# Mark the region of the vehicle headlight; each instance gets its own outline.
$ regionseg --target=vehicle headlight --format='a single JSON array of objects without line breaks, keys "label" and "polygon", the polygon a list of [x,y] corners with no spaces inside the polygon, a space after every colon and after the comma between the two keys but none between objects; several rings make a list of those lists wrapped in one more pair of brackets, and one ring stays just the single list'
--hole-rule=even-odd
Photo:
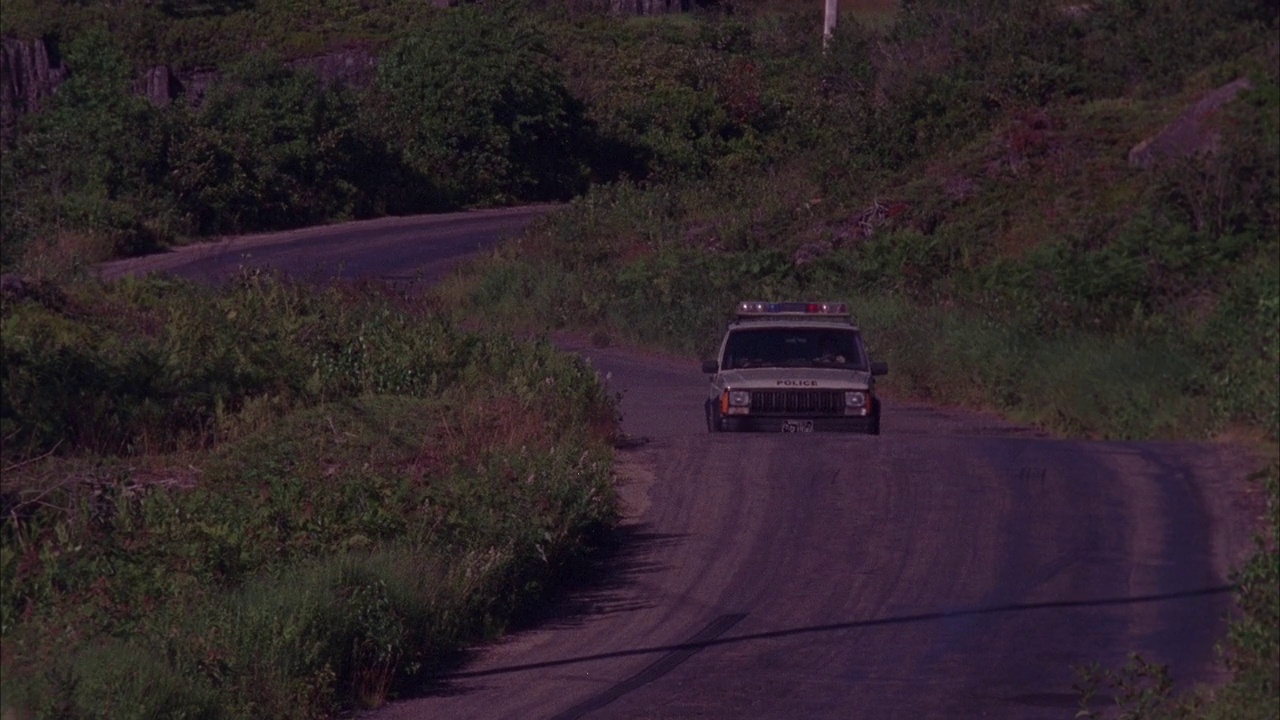
[{"label": "vehicle headlight", "polygon": [[728,392],[728,401],[730,406],[737,407],[744,407],[750,405],[750,392],[743,390],[733,390]]},{"label": "vehicle headlight", "polygon": [[867,391],[847,391],[845,394],[845,401],[846,409],[851,410],[865,410],[869,405],[869,400]]}]

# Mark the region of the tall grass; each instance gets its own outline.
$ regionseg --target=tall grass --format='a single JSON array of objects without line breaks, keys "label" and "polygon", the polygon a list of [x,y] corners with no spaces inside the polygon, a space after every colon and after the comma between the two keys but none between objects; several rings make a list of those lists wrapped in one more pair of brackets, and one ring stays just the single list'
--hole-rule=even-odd
[{"label": "tall grass", "polygon": [[500,633],[579,564],[614,515],[609,466],[615,411],[591,370],[545,345],[461,331],[439,317],[430,305],[356,287],[316,290],[249,273],[223,292],[163,279],[50,288],[5,300],[6,373],[2,408],[6,438],[0,531],[1,706],[40,717],[322,717],[349,708],[378,705],[405,684],[448,665],[464,644]]},{"label": "tall grass", "polygon": [[[1275,6],[1243,2],[1215,6],[1153,1],[1066,7],[1034,2],[906,3],[888,27],[846,26],[820,62],[807,28],[774,17],[716,31],[726,47],[760,64],[754,129],[773,128],[750,155],[731,148],[687,181],[595,188],[518,242],[473,264],[464,276],[441,288],[452,305],[512,327],[565,327],[693,354],[710,354],[736,300],[827,298],[850,302],[874,355],[894,368],[882,386],[887,393],[995,409],[1060,433],[1124,439],[1237,437],[1241,426],[1272,455],[1280,425],[1280,105]],[[1092,689],[1106,686],[1125,717],[1268,717],[1277,707],[1276,644],[1275,467],[1271,469],[1268,536],[1238,577],[1241,612],[1225,645],[1233,678],[1215,699],[1172,685],[1166,669],[1140,664],[1094,676]],[[1244,75],[1253,85],[1215,119],[1216,150],[1139,169],[1125,161],[1130,149],[1186,110],[1204,91]]]},{"label": "tall grass", "polygon": [[[709,353],[735,300],[828,296],[852,303],[875,354],[893,364],[886,391],[996,408],[1062,432],[1107,437],[1209,437],[1240,423],[1272,439],[1280,429],[1280,132],[1275,3],[1153,0],[1060,7],[1031,0],[954,3],[904,2],[890,22],[842,23],[826,53],[816,31],[817,8],[624,21],[587,12],[533,19],[589,128],[593,178],[632,178],[588,193],[442,290],[450,306],[517,329],[572,327],[693,353]],[[500,626],[510,589],[543,582],[541,559],[602,520],[597,453],[611,418],[594,382],[546,349],[462,332],[425,309],[338,290],[317,294],[249,275],[223,296],[163,282],[65,291],[38,287],[4,308],[4,570],[5,696],[50,714],[86,712],[74,687],[111,687],[198,715],[248,671],[278,677],[268,698],[247,694],[229,713],[275,712],[291,698],[316,711],[375,699],[421,662],[402,648]],[[296,2],[70,7],[25,0],[6,10],[3,27],[69,37],[86,25],[129,26],[134,34],[92,36],[88,54],[114,83],[71,84],[65,113],[0,166],[7,179],[41,175],[48,190],[6,181],[5,236],[41,248],[41,221],[81,223],[48,247],[147,248],[190,227],[235,227],[237,207],[262,211],[248,180],[269,181],[282,205],[263,222],[286,222],[291,206],[371,214],[432,206],[432,183],[402,166],[396,138],[358,121],[350,95],[324,96],[296,141],[246,152],[243,137],[272,138],[299,118],[272,103],[284,90],[318,98],[305,78],[274,68],[280,90],[227,99],[225,118],[177,114],[167,120],[127,98],[122,78],[150,57],[142,37],[180,65],[229,63],[250,35],[289,54],[327,47],[341,37],[389,43],[399,1],[344,19],[337,4],[299,15]],[[1144,169],[1126,163],[1127,152],[1212,87],[1244,75],[1254,86],[1216,116],[1217,151]],[[415,557],[443,548],[464,567],[460,577],[442,565],[432,587],[475,597],[463,610],[439,600],[462,632],[437,634],[403,598],[428,598],[390,573],[343,574],[349,558]],[[226,630],[231,617],[276,638],[270,667],[253,665]],[[227,146],[227,186],[206,182],[203,146],[215,139]],[[116,649],[148,669],[147,681],[91,670]],[[76,652],[51,658],[47,638],[64,639],[49,607],[74,620]],[[145,159],[155,148],[176,148],[178,176]],[[115,123],[175,142],[134,142],[138,133],[84,134]],[[560,514],[585,521],[531,526],[510,519]],[[185,607],[201,607],[169,625],[148,607]],[[317,508],[298,480],[335,490]],[[429,28],[434,10],[418,8],[403,25]],[[166,571],[149,576],[140,549],[156,554]],[[1274,632],[1265,597],[1249,614]],[[541,499],[506,492],[530,477]],[[308,647],[342,652],[324,662],[297,653]],[[163,210],[165,197],[200,202],[177,213]],[[369,632],[372,625],[405,629],[400,641]],[[543,472],[569,484],[539,486]],[[7,241],[0,262],[18,262]],[[189,184],[157,196],[175,178]]]}]

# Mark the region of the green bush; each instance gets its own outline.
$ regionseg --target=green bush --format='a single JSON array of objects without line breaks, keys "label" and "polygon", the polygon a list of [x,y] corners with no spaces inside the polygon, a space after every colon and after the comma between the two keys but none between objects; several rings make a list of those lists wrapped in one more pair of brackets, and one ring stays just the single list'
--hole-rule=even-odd
[{"label": "green bush", "polygon": [[60,87],[45,111],[27,118],[14,148],[3,153],[6,203],[3,230],[3,242],[19,245],[4,252],[11,263],[38,232],[57,227],[72,227],[104,235],[110,240],[115,255],[132,255],[154,250],[171,237],[172,229],[165,224],[165,203],[160,190],[165,173],[159,148],[163,146],[163,127],[157,112],[140,98],[129,95],[130,65],[105,27],[88,28],[65,47],[65,62],[77,70]]},{"label": "green bush", "polygon": [[1234,674],[1232,682],[1221,692],[1219,717],[1268,718],[1280,710],[1280,637],[1276,630],[1280,623],[1280,499],[1280,467],[1273,463],[1253,479],[1262,483],[1267,494],[1266,524],[1256,540],[1255,555],[1233,575],[1240,616],[1230,629],[1225,645],[1227,664]]},{"label": "green bush", "polygon": [[[250,273],[221,292],[175,281],[143,280],[35,293],[5,304],[5,482],[0,501],[0,635],[3,639],[3,707],[44,716],[316,717],[385,701],[389,693],[453,661],[457,647],[497,633],[544,597],[615,519],[608,458],[617,417],[593,370],[547,345],[460,331],[436,316],[428,305],[352,287],[317,290]],[[102,663],[109,652],[133,659],[126,667]]]},{"label": "green bush", "polygon": [[31,712],[33,717],[83,720],[117,718],[133,720],[161,720],[167,718],[185,718],[214,720],[228,716],[212,687],[203,679],[184,675],[147,649],[128,642],[104,638],[98,642],[59,656],[51,661],[42,674],[30,684],[13,683],[12,678],[0,682],[4,690],[4,706],[9,713],[21,707]]},{"label": "green bush", "polygon": [[494,202],[511,198],[538,199],[564,198],[581,190],[586,179],[583,143],[589,139],[581,105],[569,94],[546,49],[540,33],[513,7],[501,6],[495,10],[468,5],[442,17],[423,32],[400,41],[379,63],[378,87],[387,96],[393,133],[406,161],[421,174],[436,179],[446,197],[457,203]]},{"label": "green bush", "polygon": [[189,219],[190,230],[201,234],[279,228],[354,217],[359,205],[359,190],[351,177],[360,142],[355,125],[357,113],[356,100],[341,88],[326,88],[310,73],[291,71],[278,61],[252,57],[231,68],[226,78],[212,89],[198,112],[191,115],[175,110],[188,124],[173,139],[167,159],[170,167],[167,182],[181,212]]}]

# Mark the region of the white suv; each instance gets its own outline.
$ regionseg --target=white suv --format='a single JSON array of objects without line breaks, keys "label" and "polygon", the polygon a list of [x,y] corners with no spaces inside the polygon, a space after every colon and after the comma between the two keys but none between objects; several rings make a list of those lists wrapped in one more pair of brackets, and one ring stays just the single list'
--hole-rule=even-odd
[{"label": "white suv", "polygon": [[703,361],[702,371],[710,376],[710,395],[706,403],[707,427],[712,432],[748,430],[783,432],[846,431],[880,434],[880,403],[874,392],[874,377],[888,373],[887,364],[868,360],[859,329],[852,323],[846,304],[826,302],[789,302],[773,303],[750,301],[738,304],[736,320],[728,326],[717,358]]}]

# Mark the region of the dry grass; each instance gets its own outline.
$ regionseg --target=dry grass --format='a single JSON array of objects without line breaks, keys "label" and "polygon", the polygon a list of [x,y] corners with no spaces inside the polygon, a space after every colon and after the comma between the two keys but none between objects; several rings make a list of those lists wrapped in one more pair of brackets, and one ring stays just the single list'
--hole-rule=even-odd
[{"label": "dry grass", "polygon": [[49,237],[35,240],[27,247],[17,268],[19,274],[38,280],[56,280],[70,278],[83,274],[90,268],[113,257],[116,250],[112,242],[102,235],[78,231],[62,230]]}]

